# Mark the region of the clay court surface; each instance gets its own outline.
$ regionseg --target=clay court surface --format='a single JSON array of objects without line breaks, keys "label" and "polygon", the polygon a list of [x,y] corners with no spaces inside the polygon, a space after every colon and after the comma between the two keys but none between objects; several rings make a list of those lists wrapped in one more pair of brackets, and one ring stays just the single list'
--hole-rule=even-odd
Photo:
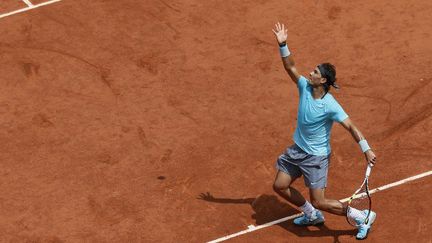
[{"label": "clay court surface", "polygon": [[[0,145],[0,242],[206,242],[246,229],[248,225],[259,225],[299,212],[273,193],[274,163],[280,153],[291,144],[296,122],[298,91],[283,69],[276,42],[271,29],[278,20],[288,25],[289,45],[301,73],[306,75],[320,62],[331,62],[336,65],[341,90],[333,94],[367,138],[379,160],[369,180],[373,188],[428,171],[432,169],[432,69],[432,4],[431,0],[299,1],[260,1],[66,0],[0,19]],[[373,195],[373,209],[379,214],[367,242],[432,242],[432,180],[430,176]],[[332,154],[327,195],[339,200],[350,195],[362,182],[366,163],[352,136],[336,123],[332,133]],[[230,242],[355,242],[355,231],[344,219],[326,213],[326,227],[295,228],[290,221],[234,238]],[[0,14],[27,6],[19,1],[1,0]],[[300,179],[294,186],[307,193]]]}]

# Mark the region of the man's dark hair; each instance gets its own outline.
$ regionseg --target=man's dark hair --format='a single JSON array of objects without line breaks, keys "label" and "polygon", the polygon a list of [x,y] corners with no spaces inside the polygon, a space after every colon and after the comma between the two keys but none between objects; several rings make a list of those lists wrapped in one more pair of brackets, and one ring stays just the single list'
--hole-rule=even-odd
[{"label": "man's dark hair", "polygon": [[326,94],[330,89],[330,86],[332,86],[336,88],[337,89],[339,89],[339,86],[335,83],[336,81],[336,71],[335,66],[329,63],[323,63],[319,65],[318,64],[318,69],[319,69],[322,76],[322,77],[326,79],[326,83],[323,84]]}]

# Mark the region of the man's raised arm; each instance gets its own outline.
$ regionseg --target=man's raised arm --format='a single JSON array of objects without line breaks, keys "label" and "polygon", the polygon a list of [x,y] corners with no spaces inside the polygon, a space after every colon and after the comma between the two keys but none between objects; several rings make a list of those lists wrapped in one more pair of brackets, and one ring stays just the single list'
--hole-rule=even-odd
[{"label": "man's raised arm", "polygon": [[293,82],[297,84],[298,80],[300,77],[300,75],[297,70],[293,59],[286,43],[287,39],[287,28],[286,30],[283,24],[282,25],[278,22],[275,26],[275,31],[273,28],[272,30],[275,35],[278,42],[280,48],[280,52],[282,59],[283,64],[285,69],[293,81]]}]

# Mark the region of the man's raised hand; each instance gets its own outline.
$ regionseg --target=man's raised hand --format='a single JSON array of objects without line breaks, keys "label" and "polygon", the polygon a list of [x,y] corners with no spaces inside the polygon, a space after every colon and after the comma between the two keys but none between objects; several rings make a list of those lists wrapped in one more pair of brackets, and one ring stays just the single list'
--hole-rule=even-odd
[{"label": "man's raised hand", "polygon": [[275,29],[272,29],[273,33],[274,33],[279,44],[282,44],[286,42],[287,38],[287,29],[285,29],[284,24],[280,24],[279,21],[276,25],[275,23]]}]

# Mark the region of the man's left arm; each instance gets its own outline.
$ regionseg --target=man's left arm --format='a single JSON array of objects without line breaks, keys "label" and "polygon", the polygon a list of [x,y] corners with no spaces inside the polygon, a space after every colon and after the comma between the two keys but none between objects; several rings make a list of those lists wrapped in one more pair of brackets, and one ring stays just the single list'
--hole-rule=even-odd
[{"label": "man's left arm", "polygon": [[348,118],[340,122],[343,127],[348,131],[349,131],[354,139],[360,146],[362,151],[365,155],[366,160],[368,163],[375,164],[376,162],[376,157],[374,153],[367,143],[366,139],[360,131],[354,124],[350,118]]}]

